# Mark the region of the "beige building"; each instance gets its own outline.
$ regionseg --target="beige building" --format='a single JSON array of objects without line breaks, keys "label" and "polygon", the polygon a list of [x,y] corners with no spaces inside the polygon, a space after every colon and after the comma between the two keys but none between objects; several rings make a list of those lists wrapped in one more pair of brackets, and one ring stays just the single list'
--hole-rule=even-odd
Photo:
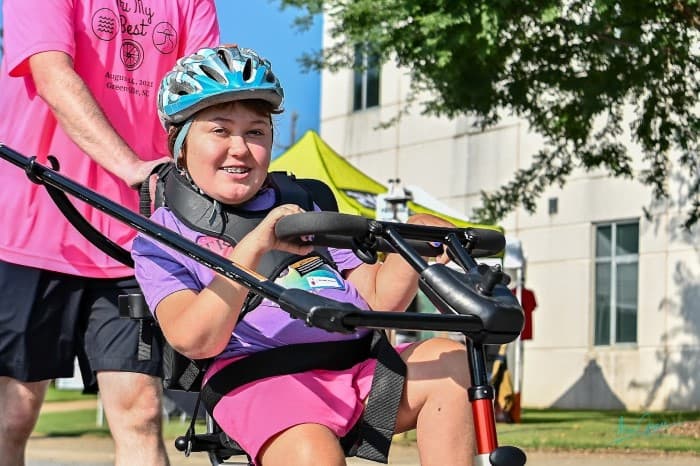
[{"label": "beige building", "polygon": [[[683,206],[671,202],[651,204],[651,190],[634,181],[608,178],[603,172],[575,172],[563,189],[551,188],[541,197],[534,215],[518,209],[501,223],[509,234],[521,239],[527,261],[526,284],[537,293],[538,306],[534,316],[534,339],[525,343],[523,405],[533,407],[594,408],[642,410],[700,410],[700,226],[689,233],[682,230]],[[322,73],[321,136],[332,148],[374,179],[386,184],[389,178],[400,178],[404,185],[417,185],[467,217],[480,202],[479,191],[494,189],[509,180],[516,169],[528,166],[541,141],[522,121],[506,117],[498,126],[482,132],[474,130],[468,117],[451,120],[421,116],[417,107],[396,126],[376,130],[377,125],[394,117],[404,102],[410,82],[409,74],[387,63],[379,71]],[[675,203],[685,190],[685,174],[679,172],[669,185]],[[643,206],[652,211],[652,219],[645,218]]]}]

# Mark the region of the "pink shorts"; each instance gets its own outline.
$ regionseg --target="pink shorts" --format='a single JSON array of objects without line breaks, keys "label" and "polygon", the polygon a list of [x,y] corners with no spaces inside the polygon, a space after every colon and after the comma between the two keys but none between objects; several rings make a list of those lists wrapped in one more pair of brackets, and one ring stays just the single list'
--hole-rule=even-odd
[{"label": "pink shorts", "polygon": [[[315,370],[302,373],[265,378],[237,388],[220,399],[214,410],[213,416],[219,426],[247,452],[256,464],[259,452],[268,440],[282,431],[299,424],[314,423],[326,426],[340,438],[346,435],[362,416],[365,401],[370,391],[376,360],[369,359],[343,371]],[[206,373],[205,381],[224,367],[239,358],[215,361]],[[400,353],[411,343],[397,345],[396,350]]]}]

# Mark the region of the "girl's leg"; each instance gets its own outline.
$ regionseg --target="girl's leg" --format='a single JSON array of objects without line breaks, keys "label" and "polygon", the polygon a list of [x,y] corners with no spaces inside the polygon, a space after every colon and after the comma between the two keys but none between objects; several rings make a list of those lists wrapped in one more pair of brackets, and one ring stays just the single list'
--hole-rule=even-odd
[{"label": "girl's leg", "polygon": [[345,456],[338,439],[334,433],[325,426],[318,424],[300,424],[284,431],[272,438],[262,449],[259,455],[259,465],[264,466],[287,466],[291,465],[308,466],[342,466],[346,465]]},{"label": "girl's leg", "polygon": [[401,356],[407,364],[407,372],[405,388],[397,417],[397,432],[402,432],[416,427],[419,453],[422,466],[457,466],[472,465],[475,452],[474,430],[470,405],[468,399],[467,388],[470,383],[465,345],[448,339],[436,338],[414,344],[402,352]]}]

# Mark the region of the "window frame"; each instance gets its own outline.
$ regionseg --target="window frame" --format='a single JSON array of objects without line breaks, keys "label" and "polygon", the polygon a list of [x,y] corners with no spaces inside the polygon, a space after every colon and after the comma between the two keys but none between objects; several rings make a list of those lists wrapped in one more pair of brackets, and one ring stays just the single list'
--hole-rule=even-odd
[{"label": "window frame", "polygon": [[[353,70],[352,113],[359,112],[380,106],[381,82],[381,65],[377,56],[367,53],[365,46],[357,44],[355,48],[355,66]],[[369,92],[370,74],[376,72],[376,103],[369,104]],[[359,106],[357,105],[358,101],[357,91],[358,87],[358,77],[359,79]],[[374,62],[372,67],[370,61]]]},{"label": "window frame", "polygon": [[[639,333],[639,278],[640,238],[639,219],[628,219],[624,220],[608,221],[594,224],[593,235],[594,240],[593,251],[593,320],[592,345],[597,348],[638,346]],[[617,303],[618,289],[617,280],[618,266],[626,264],[636,264],[635,316],[636,325],[634,341],[617,341],[618,313],[618,307]],[[604,343],[597,343],[598,297],[598,264],[608,264],[610,273],[609,284],[610,292],[608,305],[609,309],[609,330],[608,341]],[[627,225],[637,225],[637,252],[630,254],[617,254],[618,240],[618,227]],[[598,232],[601,227],[610,227],[611,231],[610,240],[610,253],[606,256],[598,256]]]}]

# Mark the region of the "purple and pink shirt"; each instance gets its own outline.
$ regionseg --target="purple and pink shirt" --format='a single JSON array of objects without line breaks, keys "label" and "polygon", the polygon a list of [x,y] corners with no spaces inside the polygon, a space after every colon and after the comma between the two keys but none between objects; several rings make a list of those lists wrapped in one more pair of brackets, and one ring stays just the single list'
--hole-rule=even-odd
[{"label": "purple and pink shirt", "polygon": [[[0,77],[0,107],[5,112],[0,121],[0,142],[28,157],[36,156],[38,162],[46,165],[49,153],[60,161],[60,173],[118,203],[134,210],[138,210],[138,192],[104,169],[80,150],[58,124],[49,107],[37,93],[29,68],[29,58],[35,54],[48,51],[64,52],[72,58],[75,68],[117,132],[142,159],[151,160],[168,155],[166,134],[158,119],[156,102],[158,87],[162,76],[174,66],[178,58],[220,42],[214,0],[3,0],[4,48]],[[0,215],[0,260],[58,272],[89,277],[114,278],[133,275],[133,271],[96,248],[69,224],[48,196],[44,187],[30,182],[21,170],[0,160],[0,194],[3,204]],[[108,215],[81,202],[74,204],[95,228],[128,250],[135,235],[134,230]]]},{"label": "purple and pink shirt", "polygon": [[[211,269],[188,257],[146,236],[139,234],[133,244],[132,255],[134,259],[136,276],[151,312],[155,312],[160,301],[172,293],[186,289],[201,291],[214,279],[214,273]],[[290,344],[339,340],[358,337],[365,334],[366,329],[351,335],[331,332],[307,326],[302,320],[292,318],[275,303],[268,299],[263,299],[261,303],[236,325],[227,348],[217,358],[225,359]],[[289,267],[274,281],[287,288],[300,288],[331,299],[352,304],[365,311],[370,308],[353,285],[343,278],[342,272],[353,269],[363,263],[352,251],[329,248],[329,253],[337,268],[326,265],[301,274],[293,265]],[[224,256],[229,254],[231,246],[226,242],[195,231],[184,225],[168,208],[158,208],[152,216],[152,220],[196,243]],[[275,203],[275,194],[272,189],[267,189],[241,208],[257,212],[270,207]]]}]

